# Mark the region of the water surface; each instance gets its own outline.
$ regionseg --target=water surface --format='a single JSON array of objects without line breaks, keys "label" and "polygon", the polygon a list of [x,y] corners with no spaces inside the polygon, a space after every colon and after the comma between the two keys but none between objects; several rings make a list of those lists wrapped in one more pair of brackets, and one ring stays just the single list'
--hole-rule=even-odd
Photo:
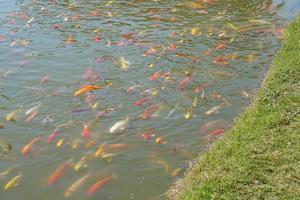
[{"label": "water surface", "polygon": [[[232,0],[208,1],[150,1],[144,0],[116,1],[10,1],[1,0],[0,5],[0,110],[3,127],[0,133],[1,145],[12,144],[12,150],[7,152],[1,150],[0,165],[0,200],[19,199],[29,200],[36,199],[63,199],[67,188],[78,179],[89,173],[87,180],[68,198],[73,199],[164,199],[163,194],[175,178],[181,177],[188,166],[188,162],[202,152],[225,131],[231,126],[233,120],[251,100],[262,79],[266,69],[279,46],[279,39],[286,22],[277,14],[279,9],[268,1],[236,1]],[[112,175],[115,177],[89,197],[86,192],[96,181]],[[85,85],[103,86],[109,83],[113,85],[77,96],[73,95],[75,91]],[[52,173],[60,166],[69,161],[62,173],[53,184],[47,184]],[[119,121],[129,118],[123,131],[110,133],[110,128]],[[4,190],[4,186],[12,179],[20,174],[22,175],[17,186]],[[22,148],[36,137],[40,137],[23,156]],[[84,124],[90,129],[91,137],[85,139],[81,135]],[[55,131],[59,131],[57,135],[49,141],[49,135]],[[13,120],[6,121],[6,117],[14,111]],[[99,148],[104,147],[96,158],[95,153]],[[81,158],[83,164],[78,163]]]}]

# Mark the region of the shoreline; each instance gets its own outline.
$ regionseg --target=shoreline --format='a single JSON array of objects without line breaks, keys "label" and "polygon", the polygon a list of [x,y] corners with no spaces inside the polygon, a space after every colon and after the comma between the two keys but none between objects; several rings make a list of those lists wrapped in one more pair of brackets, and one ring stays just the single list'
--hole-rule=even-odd
[{"label": "shoreline", "polygon": [[300,124],[300,94],[300,15],[296,20],[290,23],[288,27],[284,32],[281,47],[267,70],[253,101],[235,121],[233,127],[228,131],[215,143],[205,152],[197,157],[194,164],[187,172],[184,177],[176,181],[167,192],[167,199],[173,200],[182,199],[186,200],[211,199],[295,199],[299,198],[300,190]]}]

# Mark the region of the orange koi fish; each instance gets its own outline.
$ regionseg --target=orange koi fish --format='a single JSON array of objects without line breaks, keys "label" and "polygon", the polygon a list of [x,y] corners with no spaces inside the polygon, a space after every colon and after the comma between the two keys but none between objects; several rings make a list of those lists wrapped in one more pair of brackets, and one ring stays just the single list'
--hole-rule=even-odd
[{"label": "orange koi fish", "polygon": [[217,50],[225,48],[225,44],[223,43],[216,45],[215,49],[217,49]]},{"label": "orange koi fish", "polygon": [[75,41],[74,40],[72,36],[68,36],[66,42],[67,44],[71,44]]},{"label": "orange koi fish", "polygon": [[33,145],[39,141],[40,137],[38,137],[40,136],[36,137],[23,147],[22,152],[22,153],[24,156],[28,154],[32,149]]},{"label": "orange koi fish", "polygon": [[66,169],[70,166],[72,159],[70,160],[69,160],[60,165],[49,177],[47,181],[47,185],[52,185],[58,181],[59,181],[59,180]]},{"label": "orange koi fish", "polygon": [[106,85],[102,86],[87,85],[75,91],[74,96],[79,96],[93,90],[97,90],[102,89],[105,87],[107,87],[113,84],[111,83],[107,83]]},{"label": "orange koi fish", "polygon": [[104,185],[114,178],[115,178],[115,175],[113,175],[115,174],[111,175],[96,182],[92,185],[90,186],[88,190],[87,195],[91,196],[92,195]]}]

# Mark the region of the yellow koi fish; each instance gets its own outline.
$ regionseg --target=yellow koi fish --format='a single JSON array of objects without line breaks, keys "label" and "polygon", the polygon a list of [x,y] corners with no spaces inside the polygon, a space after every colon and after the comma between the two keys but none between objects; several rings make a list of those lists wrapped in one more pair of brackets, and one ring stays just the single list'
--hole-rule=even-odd
[{"label": "yellow koi fish", "polygon": [[120,57],[120,59],[121,67],[119,67],[123,70],[127,70],[129,67],[130,63],[122,57]]},{"label": "yellow koi fish", "polygon": [[12,112],[7,115],[6,116],[6,121],[11,122],[15,122],[15,119],[14,119],[17,114],[23,109],[21,108],[18,109]]},{"label": "yellow koi fish", "polygon": [[64,138],[60,138],[62,139],[58,140],[57,144],[56,142],[56,147],[61,147],[62,146],[64,142]]},{"label": "yellow koi fish", "polygon": [[16,176],[8,182],[4,187],[4,190],[7,190],[12,188],[13,187],[17,186],[19,183],[22,177],[22,175],[21,174]]},{"label": "yellow koi fish", "polygon": [[104,148],[105,144],[104,143],[100,145],[96,151],[94,155],[96,156],[94,157],[99,157],[103,155],[104,153]]},{"label": "yellow koi fish", "polygon": [[79,171],[81,169],[85,167],[87,167],[87,160],[88,156],[86,155],[82,157],[81,157],[79,161],[75,164],[74,169],[75,171]]}]

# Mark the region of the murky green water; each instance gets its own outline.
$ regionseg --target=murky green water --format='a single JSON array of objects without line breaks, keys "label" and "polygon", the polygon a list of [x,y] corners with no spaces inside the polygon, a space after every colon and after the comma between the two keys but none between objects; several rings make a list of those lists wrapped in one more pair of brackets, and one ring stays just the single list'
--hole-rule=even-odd
[{"label": "murky green water", "polygon": [[[180,177],[188,166],[186,161],[195,158],[198,153],[204,150],[230,127],[233,120],[249,102],[259,84],[268,65],[279,46],[279,38],[285,23],[277,16],[278,9],[268,1],[235,1],[231,0],[199,1],[48,1],[10,1],[1,0],[0,5],[0,109],[3,127],[0,131],[0,140],[2,145],[11,144],[12,150],[5,152],[1,147],[0,168],[0,200],[64,199],[67,188],[80,178],[88,175],[69,198],[74,199],[160,199],[175,177]],[[102,86],[109,83],[113,85],[77,96],[73,95],[76,90],[85,85]],[[108,181],[91,195],[86,195],[95,182],[113,174],[114,178]],[[115,131],[110,128],[119,121],[128,118],[121,131]],[[91,133],[86,139],[81,136],[83,125],[87,125]],[[58,134],[52,138],[48,137],[56,130]],[[67,162],[56,174],[55,169]],[[35,137],[40,137],[34,142],[30,143]],[[78,163],[82,157],[82,164]]]}]

